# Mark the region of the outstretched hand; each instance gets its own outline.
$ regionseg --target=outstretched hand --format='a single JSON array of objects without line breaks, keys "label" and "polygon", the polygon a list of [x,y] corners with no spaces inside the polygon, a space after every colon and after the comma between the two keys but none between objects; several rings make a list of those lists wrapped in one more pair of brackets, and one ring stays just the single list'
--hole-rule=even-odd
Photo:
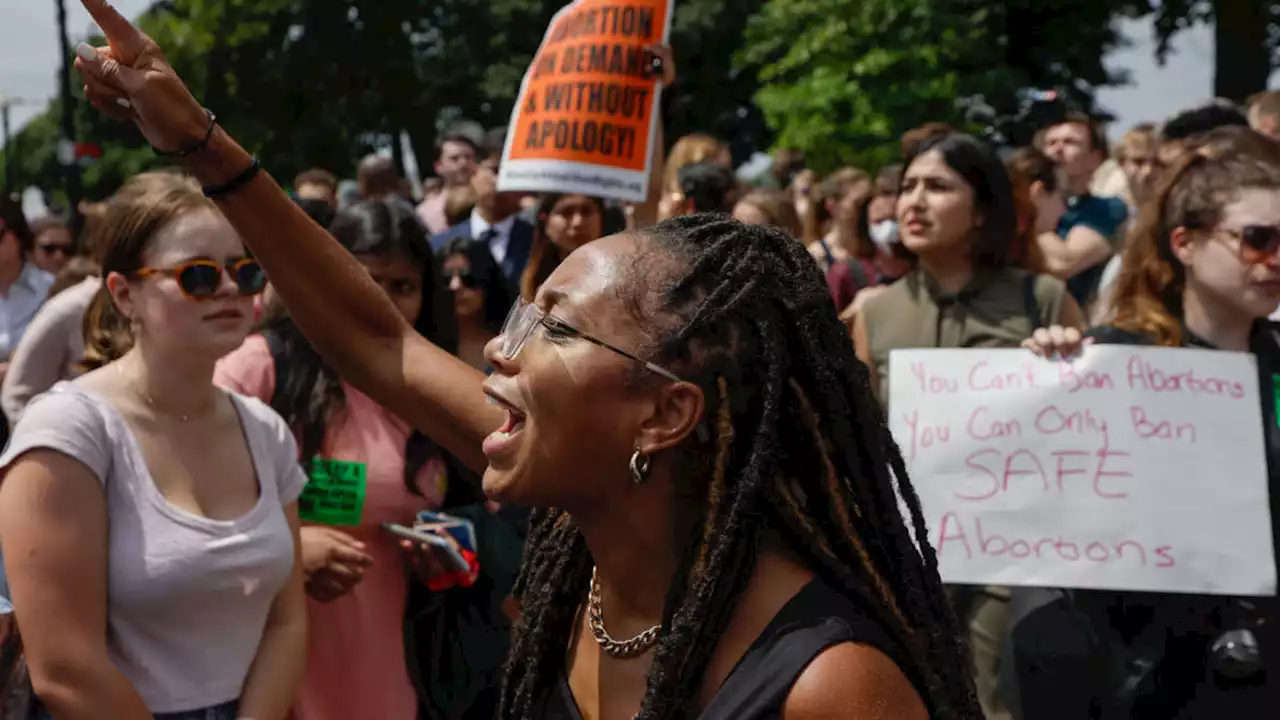
[{"label": "outstretched hand", "polygon": [[108,40],[108,47],[96,49],[84,43],[79,44],[74,65],[83,78],[85,95],[93,106],[113,118],[133,121],[151,145],[160,150],[177,151],[194,145],[205,137],[209,124],[209,117],[166,60],[159,46],[124,17],[105,0],[82,0],[83,5]]}]

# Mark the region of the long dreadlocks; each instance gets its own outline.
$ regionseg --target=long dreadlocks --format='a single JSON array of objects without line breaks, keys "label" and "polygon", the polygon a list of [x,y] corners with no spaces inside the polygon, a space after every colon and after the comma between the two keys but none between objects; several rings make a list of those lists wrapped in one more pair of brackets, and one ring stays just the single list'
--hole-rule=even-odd
[{"label": "long dreadlocks", "polygon": [[[687,717],[715,647],[753,573],[766,528],[779,536],[822,580],[868,609],[904,650],[912,665],[902,669],[923,688],[932,717],[980,717],[957,621],[944,594],[917,496],[870,388],[868,371],[857,359],[813,261],[800,243],[771,228],[744,225],[721,215],[700,215],[670,220],[648,229],[621,296],[656,340],[647,355],[702,386],[707,396],[708,440],[689,450],[684,483],[704,499],[705,512],[667,596],[661,639],[657,644],[639,719],[662,720]],[[568,515],[552,508],[534,513],[517,593],[522,603],[498,713],[501,720],[530,718],[561,672],[565,647],[589,584],[592,560],[581,533]],[[899,494],[909,511],[910,528],[899,509]]]}]

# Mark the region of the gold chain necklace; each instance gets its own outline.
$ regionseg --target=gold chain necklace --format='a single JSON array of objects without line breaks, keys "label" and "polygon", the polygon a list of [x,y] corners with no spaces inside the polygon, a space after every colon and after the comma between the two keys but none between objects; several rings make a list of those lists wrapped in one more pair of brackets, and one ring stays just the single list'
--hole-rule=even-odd
[{"label": "gold chain necklace", "polygon": [[[142,389],[141,385],[138,381],[129,379],[118,362],[115,366],[118,373],[132,391],[143,400],[150,409],[159,414],[175,417],[182,423],[189,423],[193,416],[186,413],[176,413],[163,410],[159,408],[152,397]],[[199,412],[199,416],[204,416],[213,408],[212,402],[209,407],[203,409]]]},{"label": "gold chain necklace", "polygon": [[601,596],[595,568],[593,566],[588,602],[588,625],[595,640],[608,656],[622,659],[633,658],[649,650],[657,642],[660,625],[656,625],[629,639],[619,641],[611,637],[605,628],[601,603]]}]

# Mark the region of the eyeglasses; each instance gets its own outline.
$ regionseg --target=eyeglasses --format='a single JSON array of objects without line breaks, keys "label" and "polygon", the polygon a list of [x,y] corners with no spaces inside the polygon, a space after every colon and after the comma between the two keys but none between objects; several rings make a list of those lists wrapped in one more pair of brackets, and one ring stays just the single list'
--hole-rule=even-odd
[{"label": "eyeglasses", "polygon": [[571,337],[585,340],[643,365],[645,369],[671,381],[680,381],[679,377],[667,369],[642,359],[613,345],[578,330],[558,318],[521,298],[515,304],[504,322],[500,335],[502,341],[501,354],[506,360],[512,360],[518,355],[533,332],[538,326],[544,326],[551,337],[567,338]]},{"label": "eyeglasses", "polygon": [[453,279],[457,278],[463,287],[474,289],[479,286],[480,282],[478,278],[468,270],[459,270],[455,271],[446,271],[442,274],[445,285],[447,286],[451,285]]},{"label": "eyeglasses", "polygon": [[1269,225],[1248,225],[1238,229],[1223,229],[1224,232],[1236,238],[1240,243],[1238,252],[1240,259],[1243,263],[1251,265],[1262,264],[1275,257],[1280,253],[1280,227]]},{"label": "eyeglasses", "polygon": [[70,256],[73,252],[71,245],[59,244],[41,244],[37,246],[40,251],[49,254],[60,254]]},{"label": "eyeglasses", "polygon": [[221,265],[211,260],[193,260],[174,267],[166,268],[142,268],[133,273],[137,278],[146,278],[156,275],[171,276],[176,280],[183,293],[189,298],[195,300],[210,300],[216,293],[221,284],[224,270],[229,274],[237,286],[239,294],[245,296],[252,296],[263,292],[267,283],[267,277],[264,270],[257,260],[249,258],[243,258],[225,265]]}]

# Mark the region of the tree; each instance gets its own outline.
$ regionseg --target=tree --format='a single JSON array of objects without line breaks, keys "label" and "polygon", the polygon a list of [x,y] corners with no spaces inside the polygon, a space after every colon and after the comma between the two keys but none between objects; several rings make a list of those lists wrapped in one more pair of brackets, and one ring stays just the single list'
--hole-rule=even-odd
[{"label": "tree", "polygon": [[1081,3],[1068,0],[1010,0],[1002,4],[969,0],[771,0],[748,22],[745,49],[738,57],[741,68],[757,68],[762,85],[754,98],[783,145],[801,148],[825,171],[847,162],[876,168],[897,158],[899,136],[907,130],[930,120],[965,125],[957,99],[979,94],[998,108],[1013,109],[1016,91],[1028,87],[1061,88],[1079,108],[1092,112],[1094,88],[1124,80],[1103,66],[1101,56],[1123,41],[1111,26],[1112,12],[1101,3]]},{"label": "tree", "polygon": [[[523,75],[553,14],[565,3],[561,0],[163,0],[137,19],[142,29],[155,38],[195,96],[218,114],[218,120],[283,181],[309,166],[321,166],[347,176],[362,155],[406,132],[421,165],[429,167],[437,132],[453,118],[464,117],[488,127],[505,127]],[[686,131],[705,130],[735,141],[740,150],[766,142],[768,131],[749,99],[755,88],[754,70],[737,68],[733,62],[748,18],[765,3],[761,0],[677,0],[672,36],[682,73],[671,103],[670,143]],[[106,119],[83,103],[76,110],[78,138],[104,146],[105,156],[84,171],[90,197],[103,197],[133,173],[167,163],[150,152],[134,128]],[[47,171],[57,147],[42,118],[27,128],[18,140],[33,162],[22,161],[24,182],[56,187]]]},{"label": "tree", "polygon": [[1280,4],[1264,0],[1135,0],[1136,11],[1145,14],[1153,12],[1158,43],[1157,59],[1163,62],[1169,51],[1171,39],[1180,31],[1197,25],[1210,23],[1214,25],[1215,55],[1214,96],[1242,102],[1251,94],[1265,90],[1273,68],[1280,64]]},{"label": "tree", "polygon": [[759,85],[755,67],[742,67],[734,59],[743,47],[747,23],[766,3],[762,0],[677,0],[671,39],[680,73],[670,101],[666,140],[669,145],[690,132],[706,132],[728,142],[739,160],[769,144],[774,137],[763,115],[752,99]]}]

